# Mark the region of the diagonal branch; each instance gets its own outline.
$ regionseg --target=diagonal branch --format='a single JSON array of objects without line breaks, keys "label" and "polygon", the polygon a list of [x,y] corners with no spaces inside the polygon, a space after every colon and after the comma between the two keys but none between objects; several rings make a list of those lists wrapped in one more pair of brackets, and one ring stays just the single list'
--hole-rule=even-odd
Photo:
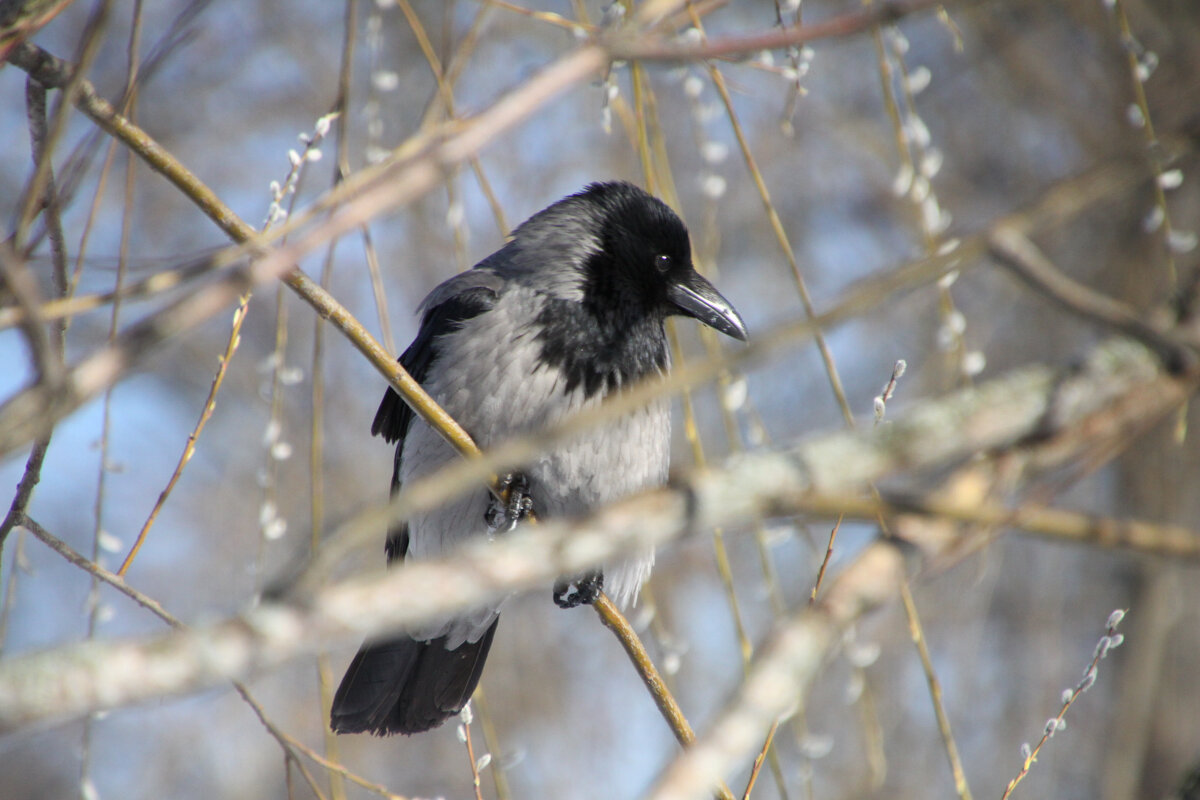
[{"label": "diagonal branch", "polygon": [[953,499],[885,492],[880,495],[812,493],[798,502],[803,511],[810,514],[829,517],[841,515],[866,521],[914,516],[996,528],[1012,528],[1051,540],[1075,542],[1102,548],[1116,548],[1169,559],[1195,562],[1200,561],[1200,531],[1177,525],[1137,519],[1117,519],[1027,503],[1011,508],[994,503],[962,502]]},{"label": "diagonal branch", "polygon": [[[28,516],[23,516],[20,521],[21,525],[66,560],[117,590],[176,629],[184,630],[186,626],[154,599],[126,584],[121,576],[102,567],[94,561],[83,556]],[[275,738],[289,757],[298,760],[297,754],[302,753],[322,766],[384,796],[398,800],[403,800],[380,786],[370,783],[341,766],[324,758],[290,736],[268,717],[264,709],[244,684],[234,681],[234,688],[250,707],[271,736]],[[310,774],[306,773],[310,784],[316,792],[317,788]]]},{"label": "diagonal branch", "polygon": [[[496,542],[464,549],[451,560],[409,564],[384,574],[319,588],[299,603],[267,602],[235,618],[193,630],[140,639],[76,644],[0,663],[0,730],[181,693],[261,672],[324,647],[355,643],[361,638],[409,628],[517,591],[547,585],[559,575],[578,573],[636,546],[658,545],[696,529],[739,524],[762,514],[787,514],[800,508],[807,491],[851,492],[897,472],[929,471],[955,464],[973,456],[1042,440],[1061,448],[1065,433],[1120,428],[1120,421],[1156,419],[1176,407],[1197,388],[1198,376],[1169,376],[1150,352],[1126,341],[1110,341],[1094,351],[1081,367],[1063,370],[1040,366],[1019,370],[979,386],[922,403],[884,428],[829,433],[806,439],[786,450],[743,455],[720,468],[696,472],[669,488],[637,496],[580,521],[549,521]],[[829,638],[839,624],[894,596],[853,572],[840,576],[823,603],[798,617],[780,656],[793,676],[796,664],[815,671]],[[757,704],[747,750],[730,745],[714,755],[714,734],[701,736],[684,770],[706,795],[717,777],[757,748],[771,722],[796,702],[796,694],[784,691],[768,704]],[[864,575],[899,572],[896,544],[883,542],[870,549]],[[407,513],[427,488],[418,483],[401,495],[400,511]],[[772,666],[762,679],[753,671],[744,691],[753,695],[777,673]],[[1088,447],[1088,436],[1079,436],[1078,447]]]},{"label": "diagonal branch", "polygon": [[892,24],[905,17],[944,5],[945,0],[892,0],[863,6],[861,10],[842,14],[821,22],[772,29],[768,31],[724,36],[696,44],[689,44],[679,39],[647,36],[623,40],[618,38],[609,46],[614,58],[650,61],[691,61],[750,54],[762,51],[797,46],[817,40],[841,38],[868,32],[880,25]]},{"label": "diagonal branch", "polygon": [[999,263],[1032,288],[1067,310],[1083,318],[1095,321],[1137,340],[1155,352],[1172,368],[1183,368],[1197,361],[1196,343],[1186,341],[1145,321],[1134,309],[1073,280],[1057,268],[1053,263],[1023,232],[1004,225],[996,227],[988,239],[989,253]]},{"label": "diagonal branch", "polygon": [[679,800],[702,797],[726,772],[756,752],[768,729],[780,719],[800,711],[807,689],[840,639],[841,632],[858,617],[894,599],[905,576],[904,556],[896,542],[880,539],[867,548],[834,581],[819,604],[802,606],[781,624],[761,649],[739,690],[711,726],[711,730],[673,762],[649,796],[655,800]]},{"label": "diagonal branch", "polygon": [[[356,199],[300,240],[242,267],[230,270],[222,279],[180,300],[163,311],[127,329],[113,345],[99,350],[73,369],[63,392],[50,392],[33,385],[0,408],[0,454],[14,449],[108,386],[162,342],[227,307],[239,295],[255,285],[280,277],[324,318],[341,330],[423,418],[461,450],[469,449],[469,438],[457,423],[443,412],[382,346],[331,295],[293,266],[300,257],[320,244],[362,224],[383,207],[410,201],[431,187],[443,166],[470,157],[492,138],[518,122],[567,87],[591,75],[604,64],[604,53],[592,46],[559,63],[561,67],[513,92],[433,146],[415,148],[417,152],[376,170],[367,170],[336,188],[319,207],[299,220],[310,219],[319,211],[357,193]],[[225,205],[216,194],[142,130],[114,110],[87,81],[80,82],[75,102],[96,124],[121,141],[167,178],[249,253],[259,249],[273,237],[260,236]],[[12,52],[12,62],[49,87],[67,86],[74,72],[70,65],[24,42]],[[276,237],[296,227],[295,223],[278,229]]]}]

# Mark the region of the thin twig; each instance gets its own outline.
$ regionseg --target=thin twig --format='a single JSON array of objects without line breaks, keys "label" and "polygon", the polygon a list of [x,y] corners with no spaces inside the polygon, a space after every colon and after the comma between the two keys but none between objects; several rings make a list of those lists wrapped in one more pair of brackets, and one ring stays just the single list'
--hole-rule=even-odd
[{"label": "thin twig", "polygon": [[[66,297],[49,299],[34,308],[27,309],[20,305],[0,307],[0,329],[26,324],[31,317],[49,321],[67,319],[107,305],[119,297],[125,301],[145,299],[173,290],[189,282],[198,281],[208,274],[229,265],[210,254],[202,254],[190,259],[181,267],[159,271],[140,280],[126,283],[121,290],[79,295],[74,293]],[[72,282],[72,291],[79,274],[77,270]]]},{"label": "thin twig", "polygon": [[390,800],[410,800],[407,797],[393,793],[384,785],[371,782],[347,768],[337,761],[321,755],[281,729],[276,729],[275,734],[294,750],[302,754],[319,765],[331,774],[344,778],[369,791]]},{"label": "thin twig", "polygon": [[[711,79],[721,98],[726,114],[729,118],[744,161],[758,192],[770,225],[793,278],[807,319],[811,321],[817,317],[817,312],[783,224],[775,208],[765,181],[734,109],[732,98],[722,74],[711,62],[708,67]],[[821,358],[832,391],[839,408],[847,424],[853,425],[853,416],[832,354],[821,328],[818,324],[813,329],[812,337]]]},{"label": "thin twig", "polygon": [[223,383],[227,368],[240,342],[240,330],[248,308],[250,294],[245,294],[233,315],[232,328],[225,350],[219,358],[218,368],[210,385],[209,392],[198,420],[188,437],[180,457],[166,486],[160,493],[158,498],[129,551],[118,568],[118,574],[124,576],[143,545],[150,530],[182,474],[183,470],[194,454],[196,443],[215,410],[217,395]]},{"label": "thin twig", "polygon": [[936,675],[908,580],[905,578],[900,581],[900,593],[905,609],[909,624],[910,633],[917,650],[927,682],[939,730],[941,734],[954,781],[956,791],[962,800],[971,800],[972,796],[966,778],[956,744],[944,706],[941,684]]},{"label": "thin twig", "polygon": [[1038,754],[1056,732],[1066,727],[1064,719],[1067,712],[1079,697],[1093,685],[1097,677],[1099,662],[1106,657],[1109,651],[1121,645],[1125,637],[1115,631],[1127,613],[1127,609],[1117,609],[1109,616],[1105,632],[1094,649],[1092,658],[1081,681],[1071,688],[1064,690],[1061,707],[1058,713],[1047,721],[1041,737],[1035,746],[1031,748],[1027,743],[1022,746],[1023,763],[1020,771],[1008,784],[1002,796],[1002,800],[1007,800],[1017,786],[1029,772],[1037,760]]},{"label": "thin twig", "polygon": [[[904,576],[899,583],[899,589],[912,640],[915,644],[926,680],[939,731],[941,735],[956,790],[961,800],[972,800],[972,796],[955,739],[951,729],[943,698],[942,688],[927,646],[919,613],[911,593],[908,578]],[[908,368],[905,360],[897,360],[888,381],[881,393],[874,399],[876,428],[883,422],[887,402],[894,394],[898,380]],[[883,515],[879,514],[876,518],[883,534],[889,537],[895,536]],[[870,495],[877,501],[881,501],[881,492],[873,482],[869,487]],[[953,302],[946,290],[941,293],[947,308],[953,308]],[[843,515],[839,511],[839,523]]]},{"label": "thin twig", "polygon": [[1158,354],[1170,368],[1182,369],[1197,360],[1196,343],[1183,340],[1144,321],[1141,315],[1125,304],[1097,292],[1075,281],[1059,270],[1025,234],[1001,225],[989,237],[989,255],[1026,283],[1068,311],[1116,330],[1137,340]]},{"label": "thin twig", "polygon": [[61,204],[50,156],[49,130],[46,115],[46,88],[31,77],[26,81],[26,94],[32,144],[35,166],[39,171],[44,171],[43,203],[45,224],[50,240],[53,266],[53,280],[57,295],[61,297],[68,293],[67,258],[64,234],[61,217]]},{"label": "thin twig", "polygon": [[[1142,130],[1147,153],[1151,161],[1155,179],[1153,183],[1155,206],[1153,216],[1144,221],[1143,226],[1150,233],[1157,232],[1161,235],[1165,264],[1169,285],[1173,290],[1178,282],[1178,271],[1175,258],[1177,245],[1176,240],[1177,232],[1174,227],[1166,194],[1161,143],[1157,136],[1144,84],[1155,69],[1149,61],[1143,63],[1143,58],[1147,55],[1136,38],[1130,25],[1123,0],[1113,0],[1108,6],[1116,16],[1120,46],[1125,50],[1131,85],[1138,117],[1136,126]],[[1153,64],[1158,64],[1155,57]]]},{"label": "thin twig", "polygon": [[42,303],[36,279],[24,259],[20,258],[6,243],[0,243],[0,284],[13,299],[16,308],[22,310],[20,331],[27,344],[35,382],[57,388],[63,383],[66,371],[61,350],[62,332],[62,323],[56,325],[57,335],[53,341],[47,331],[47,327],[41,313]]},{"label": "thin twig", "polygon": [[166,610],[158,601],[128,585],[121,576],[111,572],[76,551],[60,539],[56,537],[27,515],[22,515],[19,524],[61,556],[96,579],[113,587],[175,628],[182,628],[183,624]]},{"label": "thin twig", "polygon": [[[163,607],[157,600],[128,585],[122,577],[104,568],[76,551],[60,539],[52,534],[31,518],[23,515],[19,524],[66,560],[95,578],[109,585],[152,613],[177,630],[186,630],[187,626]],[[294,757],[292,750],[301,752],[324,767],[392,800],[404,800],[381,786],[368,782],[339,764],[329,761],[286,734],[267,718],[264,711],[242,683],[235,681],[233,685],[274,737],[279,739],[289,757]]]},{"label": "thin twig", "polygon": [[464,743],[469,762],[469,766],[471,773],[475,800],[483,800],[479,770],[479,766],[475,756],[470,728],[473,716],[470,703],[468,703],[460,714],[460,723],[458,727],[458,733],[460,740]]},{"label": "thin twig", "polygon": [[1117,519],[1062,509],[1048,508],[1035,503],[1027,503],[1011,508],[997,504],[972,502],[960,503],[948,498],[923,497],[900,493],[885,493],[880,496],[811,493],[797,503],[808,513],[825,516],[845,515],[856,519],[871,520],[883,516],[890,519],[907,515],[915,515],[990,527],[1007,527],[1055,540],[1077,542],[1097,547],[1126,549],[1143,554],[1178,560],[1200,561],[1200,531],[1181,526],[1135,519]]},{"label": "thin twig", "polygon": [[595,27],[571,20],[556,13],[529,9],[504,0],[477,0],[483,5],[514,13],[558,27],[573,31],[582,31],[591,32]]},{"label": "thin twig", "polygon": [[[325,527],[325,487],[324,474],[325,452],[325,325],[318,320],[314,326],[311,365],[311,404],[309,461],[310,491],[310,553],[319,550],[321,534]],[[338,91],[329,113],[333,118],[336,160],[333,176],[334,183],[340,182],[350,172],[348,124],[351,84],[358,32],[358,3],[354,0],[345,0],[342,54],[338,80]],[[332,670],[328,652],[319,652],[316,661],[316,674],[318,686],[318,713],[321,720],[324,752],[328,759],[321,757],[320,761],[327,771],[333,800],[344,800],[346,793],[344,779],[362,780],[330,767],[341,760],[339,738],[327,722],[334,695]],[[337,240],[330,240],[321,271],[321,287],[328,291],[332,277]],[[390,350],[394,349],[390,333],[390,320],[382,319],[385,346]],[[373,253],[368,240],[368,254]],[[375,791],[386,792],[383,786]],[[377,264],[373,274],[378,275]]]},{"label": "thin twig", "polygon": [[[117,572],[123,577],[128,571],[146,539],[150,530],[194,454],[197,442],[215,410],[217,399],[230,363],[240,344],[242,327],[248,311],[251,294],[247,292],[241,296],[232,317],[231,329],[199,417],[187,440],[171,476],[158,498]],[[274,204],[278,204],[286,193],[286,187],[293,187],[303,166],[309,162],[308,154],[318,147],[324,136],[324,129],[319,125],[317,130],[309,140],[301,157],[293,163],[280,191],[280,196],[274,198]],[[120,302],[120,282],[113,294],[116,303]],[[276,218],[272,214],[267,225]]]},{"label": "thin twig", "polygon": [[510,800],[511,794],[504,768],[499,757],[501,750],[498,737],[485,691],[482,686],[477,687],[471,702],[479,707],[479,717],[485,745],[492,756],[490,770],[498,800]]},{"label": "thin twig", "polygon": [[945,0],[909,0],[888,2],[866,7],[862,11],[846,13],[821,22],[776,29],[758,33],[730,35],[691,45],[660,37],[647,36],[642,38],[616,39],[610,46],[614,58],[634,60],[696,61],[789,47],[823,39],[841,38],[865,32],[878,25],[892,23],[904,17],[931,9]]},{"label": "thin twig", "polygon": [[[51,178],[52,155],[65,129],[72,105],[87,83],[85,77],[104,40],[101,34],[106,25],[112,4],[111,0],[100,0],[91,9],[76,55],[79,68],[59,84],[53,85],[39,77],[33,76],[44,88],[62,88],[63,98],[57,104],[52,118],[35,144],[35,172],[27,184],[19,205],[14,241],[16,250],[21,251],[29,241],[28,230],[46,196],[45,192]],[[23,41],[8,52],[9,60],[14,63],[28,43]]]},{"label": "thin twig", "polygon": [[679,800],[698,797],[748,754],[759,750],[764,733],[784,714],[803,712],[806,690],[824,663],[828,653],[846,626],[863,614],[894,598],[894,585],[904,574],[904,560],[897,548],[885,541],[877,541],[863,551],[837,580],[820,604],[803,606],[784,622],[761,648],[752,670],[725,708],[717,716],[707,734],[673,760],[648,796],[654,800]]},{"label": "thin twig", "polygon": [[[283,750],[286,764],[294,764],[309,787],[319,800],[325,800],[325,796],[317,782],[315,777],[298,757],[290,742],[290,738],[266,715],[265,711],[244,685],[238,682],[234,682],[234,688],[242,698],[250,707],[266,730],[279,744]],[[287,779],[290,781],[290,772]]]},{"label": "thin twig", "polygon": [[17,485],[16,492],[4,519],[0,524],[0,545],[2,545],[13,528],[19,525],[23,517],[41,476],[41,470],[49,444],[49,436],[35,442],[26,463],[22,476]]},{"label": "thin twig", "polygon": [[771,726],[764,741],[763,746],[753,763],[750,775],[748,779],[747,785],[742,796],[742,800],[750,800],[751,794],[762,766],[770,749],[779,724],[777,719]]},{"label": "thin twig", "polygon": [[810,594],[809,603],[815,603],[822,583],[828,567],[832,559],[836,537],[842,523],[844,514],[838,513],[837,518],[831,529],[827,544],[827,548],[818,571],[817,576]]},{"label": "thin twig", "polygon": [[[0,276],[6,289],[26,315],[22,328],[30,349],[37,382],[52,392],[59,390],[65,378],[65,325],[60,322],[53,325],[55,334],[52,342],[39,315],[40,300],[36,281],[25,262],[7,242],[0,245]],[[0,526],[0,547],[25,513],[40,478],[52,431],[48,427],[34,442],[12,502]],[[30,127],[35,164],[39,167],[49,161],[45,111],[45,89],[31,79],[27,87]],[[55,283],[60,296],[67,291],[65,259],[66,254],[51,167],[46,163],[48,228],[52,231],[51,240],[55,255]]]},{"label": "thin twig", "polygon": [[[889,27],[886,45],[883,25],[878,25],[872,32],[885,108],[892,127],[893,138],[901,165],[892,191],[907,198],[912,220],[919,233],[926,253],[932,254],[954,249],[942,236],[950,218],[941,207],[931,183],[942,162],[940,155],[930,160],[935,151],[930,145],[928,135],[916,134],[916,127],[925,128],[917,110],[913,85],[905,56],[907,42],[898,30]],[[937,284],[937,304],[939,319],[938,344],[945,352],[948,367],[957,385],[969,385],[973,374],[967,367],[964,327],[965,319],[958,310],[952,294],[953,274]],[[895,71],[899,73],[898,80],[893,79]]]},{"label": "thin twig", "polygon": [[[122,304],[118,296],[128,274],[130,237],[132,230],[138,161],[133,154],[126,152],[120,223],[117,270],[114,280],[114,292],[117,296],[111,307],[107,342],[110,347],[114,344],[120,328]],[[103,395],[95,497],[93,506],[92,561],[99,564],[104,526],[110,464],[110,447],[112,427],[112,398],[114,387],[109,387]],[[136,114],[136,77],[141,40],[143,1],[135,0],[127,48],[126,103],[125,113],[132,121]],[[95,718],[90,714],[83,722],[80,762],[80,786],[90,785],[91,757]],[[102,607],[100,600],[100,582],[94,575],[91,580],[87,600],[86,640],[93,641],[99,624]],[[53,192],[53,172],[47,174],[47,189]],[[64,284],[62,295],[67,292]]]},{"label": "thin twig", "polygon": [[[602,593],[593,604],[604,625],[612,631],[625,650],[663,716],[668,722],[678,742],[686,748],[695,741],[695,734],[683,713],[669,691],[633,628],[608,597]],[[716,796],[724,800],[732,800],[732,793],[722,782]]]}]

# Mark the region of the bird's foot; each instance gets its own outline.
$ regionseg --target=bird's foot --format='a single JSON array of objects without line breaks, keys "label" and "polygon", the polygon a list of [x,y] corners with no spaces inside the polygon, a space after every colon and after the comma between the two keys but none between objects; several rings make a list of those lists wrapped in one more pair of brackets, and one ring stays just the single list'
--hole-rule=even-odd
[{"label": "bird's foot", "polygon": [[489,502],[485,514],[485,521],[491,535],[510,532],[522,521],[529,517],[533,509],[533,502],[530,496],[528,479],[523,473],[515,472],[504,476],[500,482],[507,495],[507,501],[502,501],[493,496],[489,496]]},{"label": "bird's foot", "polygon": [[585,604],[592,604],[599,596],[603,589],[604,577],[602,571],[596,570],[574,579],[565,579],[557,581],[554,586],[553,597],[555,604],[561,608],[568,609]]}]

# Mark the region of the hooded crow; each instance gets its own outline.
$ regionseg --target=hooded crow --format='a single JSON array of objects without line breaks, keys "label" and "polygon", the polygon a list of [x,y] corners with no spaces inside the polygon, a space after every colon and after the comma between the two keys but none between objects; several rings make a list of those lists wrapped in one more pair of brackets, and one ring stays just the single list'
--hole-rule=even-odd
[{"label": "hooded crow", "polygon": [[[693,268],[687,227],[666,204],[627,182],[595,183],[537,213],[516,229],[505,247],[434,289],[422,303],[420,331],[399,361],[483,448],[551,425],[625,387],[668,369],[671,360],[663,323],[669,315],[687,315],[744,342],[746,326],[729,302]],[[633,493],[662,485],[667,480],[670,438],[669,400],[662,398],[617,421],[583,434],[511,475],[514,498],[502,509],[484,488],[439,509],[414,516],[390,531],[386,547],[388,561],[442,557],[464,542],[512,526],[529,506],[542,518],[582,514]],[[475,690],[497,626],[500,602],[430,624],[407,635],[365,643],[351,663],[332,702],[331,727],[338,733],[410,734],[436,727],[461,710]],[[374,420],[371,432],[396,445],[392,489],[434,472],[459,456],[389,388]],[[603,571],[556,583],[553,599],[563,608],[594,601],[603,586],[620,606],[632,602],[651,569],[654,553],[649,549],[604,566]]]}]

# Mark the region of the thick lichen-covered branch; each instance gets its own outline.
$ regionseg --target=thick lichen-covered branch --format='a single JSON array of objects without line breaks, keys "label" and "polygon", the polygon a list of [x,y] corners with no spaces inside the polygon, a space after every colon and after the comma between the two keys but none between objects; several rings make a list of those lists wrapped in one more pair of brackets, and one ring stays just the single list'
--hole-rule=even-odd
[{"label": "thick lichen-covered branch", "polygon": [[[558,575],[578,573],[628,548],[664,543],[692,531],[747,522],[756,515],[796,511],[808,492],[850,492],[899,472],[910,474],[956,465],[973,456],[1049,442],[1059,448],[1074,435],[1082,449],[1097,432],[1125,430],[1132,422],[1156,419],[1179,405],[1196,388],[1196,376],[1170,376],[1147,350],[1126,341],[1112,341],[1099,348],[1078,368],[1031,367],[918,406],[881,429],[833,432],[806,439],[785,450],[747,454],[718,467],[694,473],[665,489],[640,495],[579,521],[549,521],[496,542],[465,549],[452,560],[416,563],[372,577],[321,587],[293,602],[271,601],[227,621],[158,637],[72,645],[0,664],[0,730],[191,691],[271,668],[324,647],[353,644],[362,637],[417,626],[429,619],[552,582]],[[868,571],[876,577],[856,579],[853,564],[817,608],[798,617],[799,632],[787,637],[827,644],[830,629],[889,598],[878,596],[877,566]],[[400,496],[395,510],[401,514],[439,498],[418,483]],[[773,718],[787,708],[763,707],[755,719],[766,723],[745,741],[754,751]],[[731,749],[722,759],[696,773],[698,781],[746,754]],[[821,659],[793,652],[789,643],[786,659],[811,666]],[[753,673],[744,692],[761,692]],[[895,544],[882,541],[877,547],[894,550]],[[711,746],[703,734],[696,747]]]}]

